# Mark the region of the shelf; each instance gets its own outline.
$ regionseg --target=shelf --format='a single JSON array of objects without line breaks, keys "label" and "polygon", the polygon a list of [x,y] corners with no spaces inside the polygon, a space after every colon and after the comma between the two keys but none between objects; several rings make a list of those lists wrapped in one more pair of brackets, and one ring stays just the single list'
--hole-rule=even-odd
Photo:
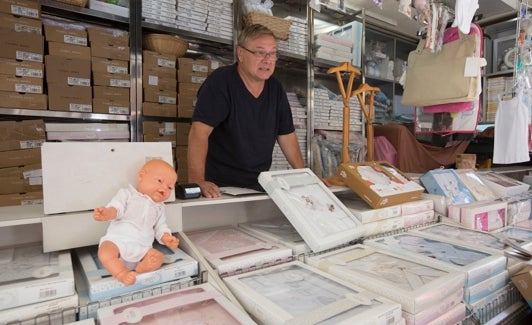
[{"label": "shelf", "polygon": [[504,76],[513,75],[514,70],[512,69],[508,69],[510,70],[506,70],[490,73],[483,75],[487,78],[500,76]]},{"label": "shelf", "polygon": [[74,20],[75,19],[81,20],[85,21],[91,18],[98,21],[105,20],[112,22],[116,22],[124,24],[129,24],[129,17],[125,17],[116,15],[101,11],[81,7],[55,1],[51,0],[41,0],[39,1],[41,4],[43,13],[54,14],[52,15]]},{"label": "shelf", "polygon": [[73,112],[61,111],[39,110],[24,109],[12,108],[0,108],[0,115],[22,116],[27,117],[29,116],[34,117],[59,118],[72,119],[93,120],[94,121],[100,120],[115,121],[129,121],[131,116],[127,115],[116,115],[93,113],[85,113]]}]

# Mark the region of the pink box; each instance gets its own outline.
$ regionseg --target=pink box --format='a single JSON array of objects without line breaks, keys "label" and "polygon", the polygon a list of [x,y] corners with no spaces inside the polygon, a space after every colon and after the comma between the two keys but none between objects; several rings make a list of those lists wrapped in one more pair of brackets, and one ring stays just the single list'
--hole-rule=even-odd
[{"label": "pink box", "polygon": [[175,325],[202,324],[257,324],[241,311],[234,306],[229,300],[216,290],[212,285],[206,283],[197,286],[166,294],[143,299],[128,303],[101,308],[98,311],[99,324],[106,325],[138,323],[147,324],[171,324]]},{"label": "pink box", "polygon": [[461,224],[469,228],[484,231],[492,231],[506,226],[506,216],[507,202],[489,202],[484,205],[461,208],[460,219]]}]

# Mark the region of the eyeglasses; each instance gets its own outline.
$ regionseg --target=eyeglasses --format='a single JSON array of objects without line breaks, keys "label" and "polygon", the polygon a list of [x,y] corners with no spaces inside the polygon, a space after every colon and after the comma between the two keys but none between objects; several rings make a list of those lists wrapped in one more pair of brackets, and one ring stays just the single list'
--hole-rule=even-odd
[{"label": "eyeglasses", "polygon": [[277,60],[279,57],[279,53],[276,51],[270,52],[266,52],[261,50],[255,51],[250,50],[243,46],[240,46],[240,47],[257,57],[262,59],[266,59]]}]

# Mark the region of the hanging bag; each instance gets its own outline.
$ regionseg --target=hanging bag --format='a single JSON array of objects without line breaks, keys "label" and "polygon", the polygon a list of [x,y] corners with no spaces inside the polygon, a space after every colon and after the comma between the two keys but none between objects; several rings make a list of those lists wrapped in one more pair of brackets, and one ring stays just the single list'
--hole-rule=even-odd
[{"label": "hanging bag", "polygon": [[460,32],[460,37],[455,41],[443,44],[441,52],[433,52],[429,49],[424,49],[426,40],[421,40],[418,45],[417,49],[409,53],[407,70],[403,96],[401,104],[405,106],[425,106],[439,104],[473,101],[479,97],[478,84],[480,81],[478,76],[465,76],[466,64],[468,58],[473,58],[477,49],[477,35],[465,35]]}]

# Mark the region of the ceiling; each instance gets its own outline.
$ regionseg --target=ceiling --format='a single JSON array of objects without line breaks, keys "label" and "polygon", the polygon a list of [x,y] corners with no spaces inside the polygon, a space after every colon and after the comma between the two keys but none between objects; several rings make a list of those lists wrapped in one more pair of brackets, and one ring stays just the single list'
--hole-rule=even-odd
[{"label": "ceiling", "polygon": [[[364,8],[367,20],[386,28],[390,29],[409,36],[415,36],[417,32],[421,27],[415,20],[406,16],[398,11],[399,4],[399,0],[382,0],[382,9],[376,6],[374,0],[344,0],[345,7],[357,10]],[[479,0],[479,8],[476,13],[482,15],[481,21],[495,19],[499,17],[507,17],[512,15],[516,15],[517,0]],[[445,4],[454,9],[455,4],[455,0],[442,0]],[[412,7],[412,13],[416,15],[416,10]]]}]

